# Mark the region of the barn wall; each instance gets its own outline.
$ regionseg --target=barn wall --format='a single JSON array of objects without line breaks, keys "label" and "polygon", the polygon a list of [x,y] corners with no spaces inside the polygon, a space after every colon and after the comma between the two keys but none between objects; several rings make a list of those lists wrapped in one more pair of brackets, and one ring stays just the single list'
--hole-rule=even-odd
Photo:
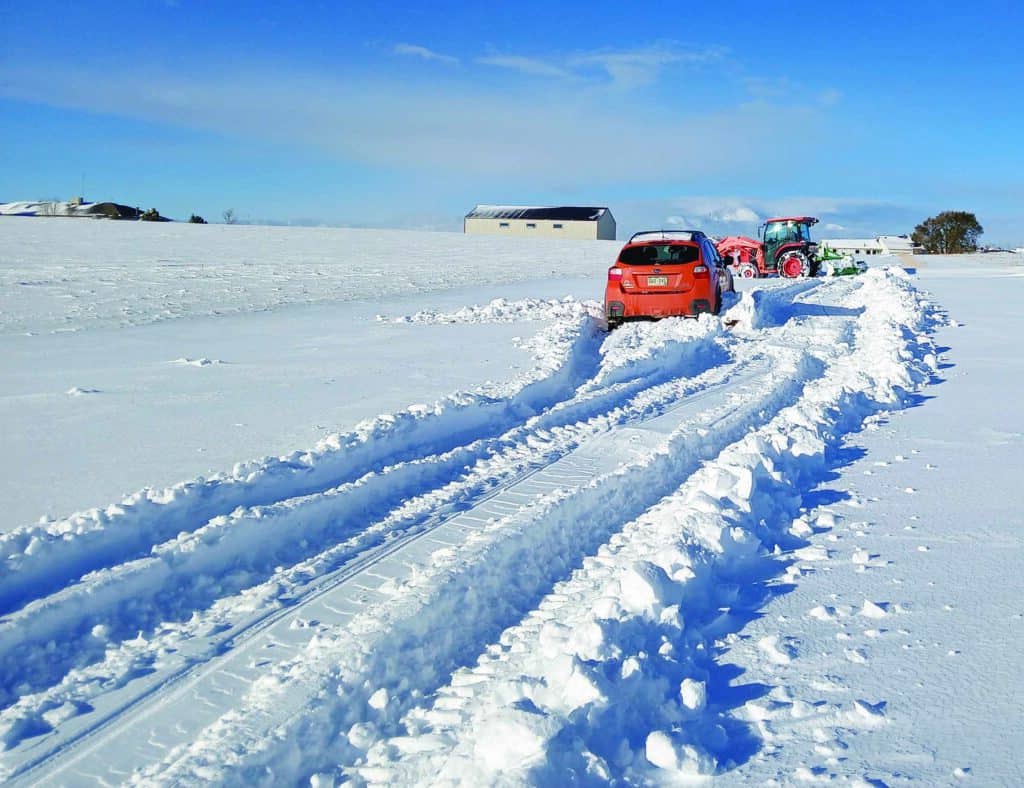
[{"label": "barn wall", "polygon": [[[565,221],[509,219],[465,218],[464,223],[465,233],[507,235],[521,237],[545,237],[575,239],[594,239],[605,236],[599,235],[600,231],[607,233],[607,225],[601,230],[601,222],[589,221]],[[611,220],[611,235],[606,237],[614,238],[614,220]],[[558,229],[555,225],[562,225]]]}]

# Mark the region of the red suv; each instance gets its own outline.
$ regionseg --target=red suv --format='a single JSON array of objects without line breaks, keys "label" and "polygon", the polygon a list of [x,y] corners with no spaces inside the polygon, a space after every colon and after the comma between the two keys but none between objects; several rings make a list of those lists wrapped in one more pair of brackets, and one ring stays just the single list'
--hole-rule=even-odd
[{"label": "red suv", "polygon": [[648,231],[634,234],[622,249],[614,266],[609,269],[605,297],[605,313],[610,330],[629,318],[654,318],[670,316],[696,316],[702,313],[718,314],[721,309],[721,291],[732,291],[731,278],[713,243],[701,231]]}]

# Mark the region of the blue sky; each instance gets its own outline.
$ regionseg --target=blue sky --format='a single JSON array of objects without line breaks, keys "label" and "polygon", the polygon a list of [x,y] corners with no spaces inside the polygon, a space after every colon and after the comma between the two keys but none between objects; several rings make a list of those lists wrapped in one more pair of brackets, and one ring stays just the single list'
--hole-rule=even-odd
[{"label": "blue sky", "polygon": [[609,205],[621,231],[682,224],[749,233],[766,214],[797,212],[821,216],[824,236],[909,232],[924,217],[946,209],[975,211],[990,243],[1024,244],[1024,45],[1024,3],[983,2],[952,8],[938,2],[787,3],[539,3],[348,3],[140,2],[117,8],[85,3],[17,4],[0,0],[0,201],[84,195],[148,207],[179,219],[195,212],[217,221],[226,207],[253,221],[460,229],[462,214],[478,203]]}]

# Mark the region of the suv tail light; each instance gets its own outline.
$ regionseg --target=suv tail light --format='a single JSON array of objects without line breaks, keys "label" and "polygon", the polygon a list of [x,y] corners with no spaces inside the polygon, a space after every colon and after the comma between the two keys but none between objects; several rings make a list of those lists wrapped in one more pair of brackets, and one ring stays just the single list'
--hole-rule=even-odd
[{"label": "suv tail light", "polygon": [[623,269],[618,267],[614,267],[608,270],[608,280],[609,284],[618,284],[623,290],[630,290],[634,288],[634,283],[629,279],[625,278]]}]

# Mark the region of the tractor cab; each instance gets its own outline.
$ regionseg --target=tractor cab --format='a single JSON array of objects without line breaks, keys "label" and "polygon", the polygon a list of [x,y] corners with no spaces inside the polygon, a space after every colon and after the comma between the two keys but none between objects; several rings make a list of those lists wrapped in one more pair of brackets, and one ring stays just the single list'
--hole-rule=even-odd
[{"label": "tractor cab", "polygon": [[810,227],[819,221],[815,218],[807,217],[797,217],[799,218],[771,219],[767,220],[762,227],[762,241],[766,243],[771,242],[795,242],[810,241]]},{"label": "tractor cab", "polygon": [[761,227],[761,239],[764,251],[764,262],[766,267],[776,269],[781,276],[791,277],[813,275],[816,260],[817,244],[812,241],[810,228],[819,221],[815,217],[802,217],[769,218]]}]

